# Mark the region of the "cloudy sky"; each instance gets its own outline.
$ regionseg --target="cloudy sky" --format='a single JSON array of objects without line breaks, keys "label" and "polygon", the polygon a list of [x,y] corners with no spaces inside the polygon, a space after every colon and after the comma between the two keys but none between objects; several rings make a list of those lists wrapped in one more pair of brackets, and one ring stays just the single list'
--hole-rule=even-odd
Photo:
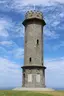
[{"label": "cloudy sky", "polygon": [[47,67],[46,72],[46,86],[51,88],[55,87],[59,88],[59,87],[63,88],[64,86],[64,32],[64,0],[0,0],[0,88],[18,87],[21,86],[22,78],[22,72],[21,67],[24,63],[24,28],[22,24],[23,19],[24,21],[24,16],[27,11],[30,10],[34,10],[34,6],[35,6],[35,10],[38,10],[43,12],[44,20],[45,18],[46,26],[44,28],[44,65]]}]

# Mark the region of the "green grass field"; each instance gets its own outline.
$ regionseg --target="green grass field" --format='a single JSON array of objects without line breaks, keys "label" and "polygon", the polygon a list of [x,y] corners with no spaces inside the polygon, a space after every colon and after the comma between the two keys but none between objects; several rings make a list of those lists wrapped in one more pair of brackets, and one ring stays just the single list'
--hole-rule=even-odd
[{"label": "green grass field", "polygon": [[0,92],[0,96],[64,96],[64,91],[52,91],[54,92],[50,91],[51,92],[47,91],[49,92],[41,92],[43,91],[39,92],[35,92],[25,91],[18,91],[6,90],[1,90]]},{"label": "green grass field", "polygon": [[54,95],[50,95],[46,93],[47,94],[43,93],[35,92],[23,91],[7,91],[4,90],[0,91],[0,96],[52,96]]}]

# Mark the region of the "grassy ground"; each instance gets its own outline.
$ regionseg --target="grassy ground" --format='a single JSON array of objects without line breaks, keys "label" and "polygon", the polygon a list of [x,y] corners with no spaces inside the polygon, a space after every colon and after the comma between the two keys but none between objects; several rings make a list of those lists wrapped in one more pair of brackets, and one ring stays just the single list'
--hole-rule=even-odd
[{"label": "grassy ground", "polygon": [[39,92],[45,94],[50,94],[52,96],[64,96],[64,91],[50,91],[46,92]]},{"label": "grassy ground", "polygon": [[45,94],[39,92],[35,92],[25,91],[7,91],[4,90],[0,91],[0,96],[53,96],[51,95],[47,94],[43,93]]},{"label": "grassy ground", "polygon": [[64,96],[64,91],[58,91],[48,92],[50,91],[46,92],[36,92],[24,91],[17,91],[5,90],[1,90],[0,92],[0,96]]}]

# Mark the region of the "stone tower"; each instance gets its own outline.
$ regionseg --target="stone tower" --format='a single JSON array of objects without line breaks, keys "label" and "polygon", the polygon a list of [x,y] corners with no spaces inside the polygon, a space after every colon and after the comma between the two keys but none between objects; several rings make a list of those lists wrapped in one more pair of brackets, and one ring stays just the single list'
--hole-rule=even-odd
[{"label": "stone tower", "polygon": [[43,62],[43,26],[45,25],[45,21],[43,20],[43,16],[41,12],[37,11],[28,11],[25,16],[25,21],[24,19],[23,24],[25,27],[25,37],[24,52],[24,66],[22,66],[23,72],[23,74],[22,87],[35,88],[41,88],[45,87],[45,68],[47,67],[44,67]]}]

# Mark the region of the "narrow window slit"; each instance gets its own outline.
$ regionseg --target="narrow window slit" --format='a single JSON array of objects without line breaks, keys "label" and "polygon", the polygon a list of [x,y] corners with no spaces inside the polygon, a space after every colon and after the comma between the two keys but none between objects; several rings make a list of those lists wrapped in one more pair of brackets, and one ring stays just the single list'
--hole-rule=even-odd
[{"label": "narrow window slit", "polygon": [[39,45],[39,40],[37,38],[37,45]]},{"label": "narrow window slit", "polygon": [[30,63],[32,60],[30,56],[29,61]]}]

